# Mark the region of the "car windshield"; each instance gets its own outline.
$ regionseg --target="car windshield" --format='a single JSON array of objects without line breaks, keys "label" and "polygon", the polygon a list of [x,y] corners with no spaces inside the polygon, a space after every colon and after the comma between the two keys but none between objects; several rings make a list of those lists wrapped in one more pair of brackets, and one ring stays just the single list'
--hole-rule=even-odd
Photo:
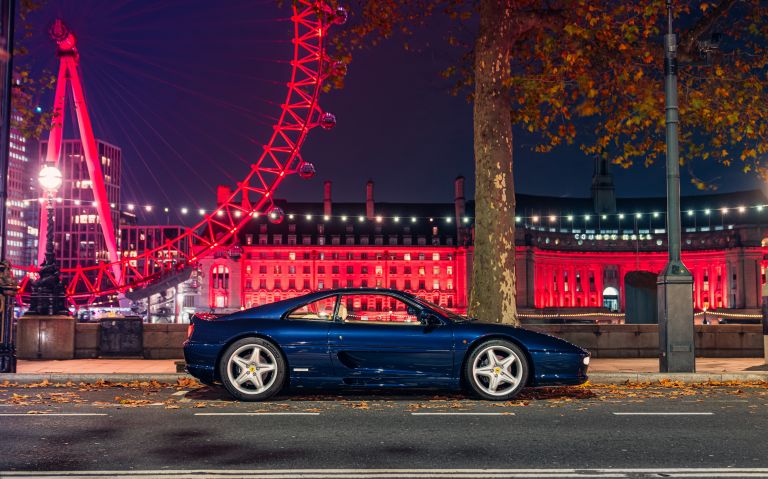
[{"label": "car windshield", "polygon": [[467,321],[470,319],[466,317],[453,312],[427,300],[418,296],[414,296],[413,299],[419,303],[420,305],[425,306],[437,312],[441,315],[453,321]]}]

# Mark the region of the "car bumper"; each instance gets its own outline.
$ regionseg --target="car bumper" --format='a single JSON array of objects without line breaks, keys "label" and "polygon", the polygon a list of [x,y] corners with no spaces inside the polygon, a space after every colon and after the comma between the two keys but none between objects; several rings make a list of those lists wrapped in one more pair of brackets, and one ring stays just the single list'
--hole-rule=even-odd
[{"label": "car bumper", "polygon": [[221,347],[221,345],[186,341],[184,344],[184,356],[186,364],[186,369],[188,373],[202,382],[209,384],[218,379],[216,371],[216,365]]},{"label": "car bumper", "polygon": [[532,386],[544,386],[577,385],[587,382],[588,360],[586,365],[583,358],[588,358],[589,354],[581,351],[577,352],[556,352],[543,351],[539,352],[530,352],[535,366],[533,379],[531,383]]}]

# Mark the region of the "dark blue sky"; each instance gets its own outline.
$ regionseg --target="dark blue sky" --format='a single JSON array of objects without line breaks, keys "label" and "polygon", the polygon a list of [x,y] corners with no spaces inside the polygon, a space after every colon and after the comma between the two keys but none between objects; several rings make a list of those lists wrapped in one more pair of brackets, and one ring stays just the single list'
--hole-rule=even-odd
[{"label": "dark blue sky", "polygon": [[[275,0],[111,0],[50,0],[48,6],[32,18],[39,34],[29,42],[34,70],[57,68],[54,47],[47,37],[47,24],[60,15],[78,35],[83,78],[97,137],[123,147],[123,201],[174,207],[210,207],[215,200],[215,184],[233,184],[246,174],[249,163],[258,156],[285,94],[284,84],[289,74],[291,27],[288,8],[278,8]],[[363,200],[365,180],[375,180],[377,201],[451,201],[453,178],[464,174],[472,195],[473,162],[471,106],[462,99],[449,96],[438,71],[460,55],[442,44],[440,27],[423,35],[435,47],[418,53],[405,52],[398,41],[355,54],[344,88],[321,97],[323,108],[336,114],[339,124],[333,131],[313,130],[303,151],[304,158],[315,163],[319,174],[312,180],[289,179],[277,195],[292,202],[321,200],[322,180],[333,180],[335,201]],[[588,195],[593,162],[573,147],[542,156],[531,152],[532,138],[517,134],[515,138],[515,179],[518,192],[567,197]],[[614,169],[617,187],[621,196],[663,195],[664,189],[663,167]],[[703,179],[715,179],[723,192],[760,186],[753,176],[702,164],[695,171]],[[683,193],[695,192],[683,171]],[[42,98],[41,107],[51,108],[52,98]]]}]

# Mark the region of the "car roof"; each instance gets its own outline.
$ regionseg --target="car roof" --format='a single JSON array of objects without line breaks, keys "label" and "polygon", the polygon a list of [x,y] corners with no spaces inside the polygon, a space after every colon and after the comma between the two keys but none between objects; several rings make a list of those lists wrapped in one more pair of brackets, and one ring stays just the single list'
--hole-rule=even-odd
[{"label": "car roof", "polygon": [[397,295],[409,298],[415,298],[415,296],[410,293],[404,291],[388,288],[362,287],[356,288],[342,288],[323,290],[310,293],[299,297],[303,298],[331,296],[341,294],[380,294]]}]

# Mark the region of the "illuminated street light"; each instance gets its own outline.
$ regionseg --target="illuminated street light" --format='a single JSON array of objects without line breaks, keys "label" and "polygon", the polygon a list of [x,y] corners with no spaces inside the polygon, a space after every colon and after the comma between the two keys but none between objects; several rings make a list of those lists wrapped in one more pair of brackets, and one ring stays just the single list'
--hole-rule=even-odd
[{"label": "illuminated street light", "polygon": [[46,209],[47,215],[45,250],[44,261],[39,270],[39,279],[32,284],[32,293],[30,299],[30,306],[25,315],[49,316],[59,315],[68,316],[69,312],[66,301],[66,290],[61,281],[59,269],[55,258],[53,237],[54,233],[54,195],[63,182],[61,170],[52,165],[46,165],[41,170],[38,176],[39,183],[47,195]]},{"label": "illuminated street light", "polygon": [[45,191],[51,194],[55,193],[61,185],[63,180],[61,171],[56,167],[52,165],[46,165],[41,170],[38,177],[39,182]]}]

